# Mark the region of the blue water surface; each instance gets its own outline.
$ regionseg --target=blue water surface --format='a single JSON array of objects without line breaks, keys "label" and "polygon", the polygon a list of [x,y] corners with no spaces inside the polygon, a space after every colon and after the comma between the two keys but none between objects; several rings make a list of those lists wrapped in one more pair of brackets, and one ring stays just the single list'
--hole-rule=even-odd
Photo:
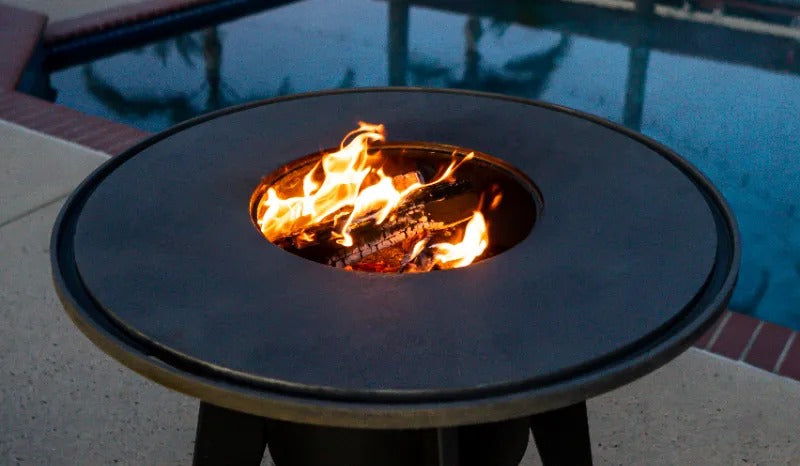
[{"label": "blue water surface", "polygon": [[[594,113],[636,129],[675,149],[701,169],[724,193],[739,221],[744,246],[740,280],[730,308],[800,330],[800,116],[800,77],[793,57],[800,41],[791,38],[792,29],[781,25],[752,33],[747,23],[736,28],[706,24],[708,15],[681,19],[677,28],[662,18],[642,19],[629,10],[572,2],[498,4],[493,2],[429,2],[343,1],[306,0],[54,72],[50,79],[59,103],[154,132],[197,114],[250,100],[319,89],[393,85],[412,85],[477,89],[545,100]],[[751,24],[769,24],[756,17]],[[713,45],[718,35],[726,40]]]}]

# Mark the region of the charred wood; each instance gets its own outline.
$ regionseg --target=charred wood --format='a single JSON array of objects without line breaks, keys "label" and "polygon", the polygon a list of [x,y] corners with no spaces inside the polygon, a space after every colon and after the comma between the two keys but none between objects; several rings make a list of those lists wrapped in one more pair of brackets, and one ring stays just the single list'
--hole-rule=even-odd
[{"label": "charred wood", "polygon": [[[424,216],[425,205],[434,202],[457,196],[471,190],[471,183],[464,180],[460,180],[452,182],[440,183],[422,188],[400,203],[392,217],[384,223],[393,222],[399,225],[410,225],[418,223],[420,215]],[[310,227],[274,241],[275,244],[287,250],[298,251],[308,247],[325,243],[334,242],[339,237],[337,232],[346,216],[341,216]],[[351,224],[351,232],[354,236],[361,235],[371,236],[370,231],[374,231],[376,226],[381,230],[380,225],[375,225],[374,218],[366,217]],[[391,229],[395,225],[386,225]]]}]

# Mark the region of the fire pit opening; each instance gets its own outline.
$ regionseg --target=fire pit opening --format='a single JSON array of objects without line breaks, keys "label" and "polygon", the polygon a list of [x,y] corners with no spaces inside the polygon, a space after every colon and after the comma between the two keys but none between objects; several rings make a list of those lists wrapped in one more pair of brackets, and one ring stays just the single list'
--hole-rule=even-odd
[{"label": "fire pit opening", "polygon": [[463,267],[506,251],[528,236],[541,208],[541,198],[535,186],[524,174],[499,159],[467,149],[436,143],[387,141],[383,125],[360,123],[358,128],[346,135],[338,148],[324,150],[293,161],[266,176],[252,194],[250,211],[254,224],[269,241],[287,251],[315,262],[355,271],[391,273],[414,273]]}]

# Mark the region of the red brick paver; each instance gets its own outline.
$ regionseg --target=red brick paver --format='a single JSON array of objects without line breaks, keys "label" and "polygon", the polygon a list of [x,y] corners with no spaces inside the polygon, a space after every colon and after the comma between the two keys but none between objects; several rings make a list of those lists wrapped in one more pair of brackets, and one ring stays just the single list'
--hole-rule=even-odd
[{"label": "red brick paver", "polygon": [[800,381],[800,339],[795,333],[795,337],[790,347],[786,356],[779,369],[779,374],[793,378]]},{"label": "red brick paver", "polygon": [[709,349],[713,352],[735,360],[739,360],[759,322],[758,320],[743,314],[733,312],[722,329],[717,339]]},{"label": "red brick paver", "polygon": [[721,324],[726,318],[730,311],[725,311],[711,326],[696,342],[695,340],[694,346],[702,349],[706,349],[711,339]]},{"label": "red brick paver", "polygon": [[792,332],[790,329],[767,322],[763,322],[762,326],[752,346],[744,358],[745,362],[765,370],[773,371],[780,356]]},{"label": "red brick paver", "polygon": [[0,91],[0,119],[5,120],[57,137],[78,143],[91,148],[114,155],[129,147],[149,134],[129,126],[117,123],[98,117],[85,114],[73,109],[52,103],[24,94],[13,91]]}]

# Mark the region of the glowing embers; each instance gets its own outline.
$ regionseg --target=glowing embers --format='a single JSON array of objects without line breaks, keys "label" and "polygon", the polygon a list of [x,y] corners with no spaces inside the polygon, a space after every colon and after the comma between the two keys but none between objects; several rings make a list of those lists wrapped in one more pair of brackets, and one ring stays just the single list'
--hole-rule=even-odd
[{"label": "glowing embers", "polygon": [[[383,125],[362,124],[345,137],[338,150],[326,151],[295,161],[264,180],[254,193],[251,210],[255,222],[265,237],[285,250],[314,261],[351,270],[378,272],[416,272],[463,267],[504,250],[524,238],[532,226],[537,209],[529,193],[502,168],[471,152],[447,146],[423,143],[386,143]],[[509,182],[515,198],[527,198],[527,220],[520,220],[513,230],[525,230],[517,235],[501,233],[499,242],[495,245],[493,216],[505,224],[515,221],[507,215],[501,215]]]}]

